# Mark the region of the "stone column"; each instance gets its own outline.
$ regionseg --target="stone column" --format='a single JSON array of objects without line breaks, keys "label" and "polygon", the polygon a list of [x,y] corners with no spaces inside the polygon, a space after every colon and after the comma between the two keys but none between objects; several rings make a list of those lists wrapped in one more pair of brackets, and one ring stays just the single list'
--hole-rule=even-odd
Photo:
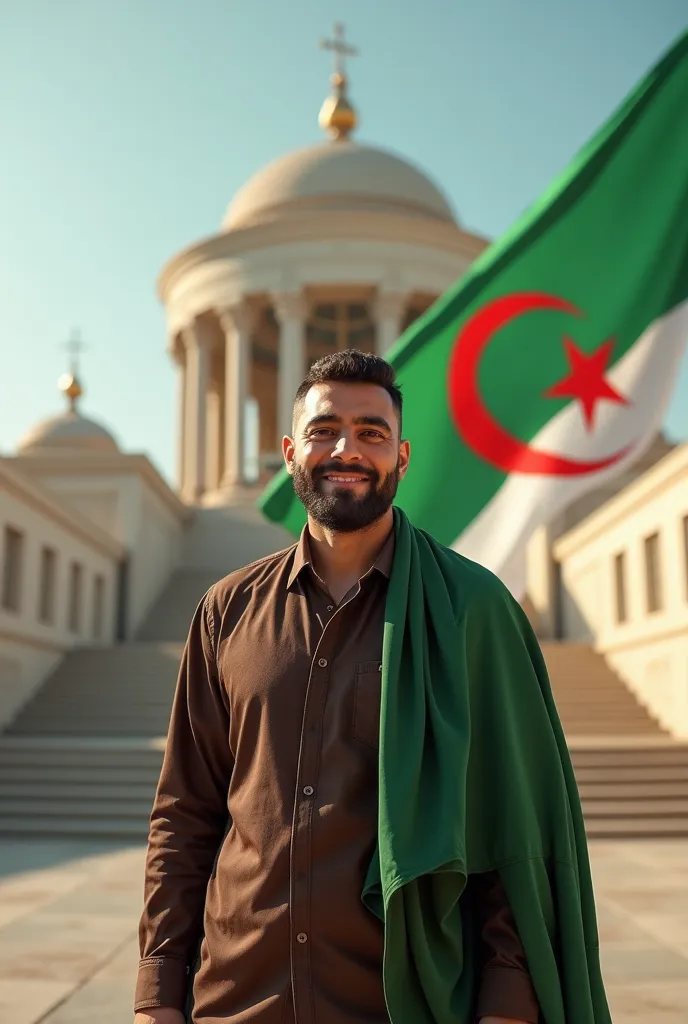
[{"label": "stone column", "polygon": [[206,489],[215,491],[220,487],[224,467],[221,461],[221,456],[223,445],[222,432],[223,428],[222,419],[223,383],[211,376],[208,387],[207,398],[206,455]]},{"label": "stone column", "polygon": [[177,376],[177,481],[179,493],[185,493],[185,457],[186,435],[186,399],[187,379],[185,349],[182,341],[169,346],[175,363]]},{"label": "stone column", "polygon": [[375,301],[376,335],[376,353],[384,358],[391,347],[401,334],[401,327],[404,313],[406,309],[408,298],[405,293],[385,291],[380,290]]},{"label": "stone column", "polygon": [[253,310],[245,302],[217,310],[217,315],[225,340],[224,423],[224,470],[221,484],[222,490],[245,484],[245,404],[249,388],[249,369],[250,339],[254,316]]},{"label": "stone column", "polygon": [[277,424],[280,446],[282,435],[292,435],[292,418],[295,393],[306,374],[305,335],[306,304],[301,292],[273,294],[271,298],[276,318],[280,327],[277,400],[278,404],[277,417]]},{"label": "stone column", "polygon": [[561,609],[560,574],[553,553],[553,546],[557,538],[564,531],[556,519],[546,524],[538,526],[530,536],[525,546],[526,568],[526,590],[536,621],[536,634],[544,640],[559,639],[563,624],[559,621]]},{"label": "stone column", "polygon": [[206,450],[207,398],[210,358],[210,339],[200,323],[196,320],[183,330],[186,372],[185,402],[184,489],[184,497],[191,502],[200,499],[206,488]]}]

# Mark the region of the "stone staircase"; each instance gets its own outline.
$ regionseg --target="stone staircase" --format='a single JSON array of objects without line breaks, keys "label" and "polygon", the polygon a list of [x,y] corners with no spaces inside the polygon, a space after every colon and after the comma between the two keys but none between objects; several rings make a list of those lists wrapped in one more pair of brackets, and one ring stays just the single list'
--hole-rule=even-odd
[{"label": "stone staircase", "polygon": [[248,491],[242,498],[242,503],[232,507],[214,507],[198,509],[187,531],[182,562],[182,568],[213,570],[216,579],[253,561],[291,545],[295,540],[288,532],[267,522],[254,504],[259,492]]},{"label": "stone staircase", "polygon": [[640,703],[609,666],[604,658],[588,645],[569,643],[541,642],[555,699],[567,738],[579,788],[588,834],[597,837],[688,836],[688,745],[675,742]]},{"label": "stone staircase", "polygon": [[182,648],[182,643],[139,643],[77,650],[66,656],[50,679],[21,712],[0,741],[0,833],[146,837],[150,809],[161,765],[170,711]]},{"label": "stone staircase", "polygon": [[548,670],[557,707],[567,738],[627,736],[664,739],[667,735],[655,720],[621,681],[602,656],[589,645],[566,642],[540,641]]},{"label": "stone staircase", "polygon": [[223,574],[206,569],[179,569],[174,571],[158,599],[138,629],[136,638],[138,642],[154,642],[185,639],[197,605],[206,592]]},{"label": "stone staircase", "polygon": [[588,836],[599,838],[618,838],[625,837],[648,838],[688,836],[688,746],[676,743],[662,737],[647,737],[644,742],[639,737],[607,737],[593,746],[589,741],[573,738],[569,744],[580,794]]},{"label": "stone staircase", "polygon": [[[109,648],[90,648],[72,651],[0,738],[0,834],[117,836],[144,840],[163,753],[165,736],[183,641],[197,603],[215,578],[290,542],[282,531],[270,531],[261,538],[253,509],[203,509],[195,522],[184,564],[173,575],[139,630],[136,642]],[[576,772],[590,837],[688,835],[688,745],[674,742],[633,696],[598,653],[586,645],[546,642],[542,645]]]},{"label": "stone staircase", "polygon": [[229,508],[222,507],[198,509],[187,531],[181,565],[172,575],[137,632],[137,641],[185,640],[192,617],[199,600],[214,582],[238,568],[292,544],[294,539],[288,532],[266,523],[253,503],[258,493],[248,489],[242,496],[242,504]]},{"label": "stone staircase", "polygon": [[198,509],[187,531],[180,567],[173,573],[138,630],[135,642],[109,647],[92,647],[71,651],[0,738],[0,834],[97,835],[144,839],[161,763],[180,657],[194,610],[205,592],[217,579],[239,567],[293,543],[289,533],[266,524],[253,504],[256,494],[245,493],[236,507]]},{"label": "stone staircase", "polygon": [[66,656],[46,683],[25,706],[8,729],[8,735],[37,737],[46,736],[149,738],[166,734],[172,697],[183,645],[178,643],[135,643],[106,647],[77,649]]},{"label": "stone staircase", "polygon": [[148,830],[149,815],[162,762],[165,738],[89,737],[63,735],[36,736],[11,733],[0,738],[0,835],[83,836],[145,840]]}]

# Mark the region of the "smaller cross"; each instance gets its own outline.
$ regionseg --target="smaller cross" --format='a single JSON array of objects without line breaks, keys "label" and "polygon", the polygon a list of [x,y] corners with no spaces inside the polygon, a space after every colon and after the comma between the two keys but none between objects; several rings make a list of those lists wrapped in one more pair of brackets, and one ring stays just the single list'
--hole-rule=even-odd
[{"label": "smaller cross", "polygon": [[78,360],[79,354],[87,349],[87,346],[82,342],[79,331],[75,329],[72,332],[70,339],[61,346],[71,355],[71,371],[73,375],[76,375],[78,367]]},{"label": "smaller cross", "polygon": [[344,77],[344,57],[349,56],[357,56],[359,50],[345,42],[345,26],[341,23],[335,23],[334,28],[334,39],[321,39],[319,48],[333,51],[334,55],[334,66],[335,74]]}]

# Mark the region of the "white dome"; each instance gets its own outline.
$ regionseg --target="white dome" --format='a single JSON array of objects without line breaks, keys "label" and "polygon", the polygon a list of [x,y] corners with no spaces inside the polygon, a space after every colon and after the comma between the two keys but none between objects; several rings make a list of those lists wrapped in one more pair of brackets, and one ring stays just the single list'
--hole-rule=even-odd
[{"label": "white dome", "polygon": [[31,429],[19,442],[18,449],[21,454],[48,449],[59,449],[65,452],[80,452],[119,453],[119,448],[113,436],[103,427],[94,421],[82,416],[76,411],[71,410],[63,414],[44,420]]},{"label": "white dome", "polygon": [[389,152],[348,141],[338,141],[319,144],[299,150],[277,159],[253,176],[239,191],[229,206],[222,226],[226,231],[292,218],[302,212],[334,211],[357,212],[388,212],[434,219],[454,223],[455,219],[448,202],[439,190],[419,169]]}]

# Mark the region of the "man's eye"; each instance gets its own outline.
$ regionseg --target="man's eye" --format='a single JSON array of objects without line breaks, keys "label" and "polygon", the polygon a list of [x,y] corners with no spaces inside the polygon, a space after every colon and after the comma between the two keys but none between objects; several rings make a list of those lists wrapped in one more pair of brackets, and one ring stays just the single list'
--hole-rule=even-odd
[{"label": "man's eye", "polygon": [[315,437],[316,436],[324,434],[330,434],[332,431],[328,428],[318,428],[311,431],[311,436]]},{"label": "man's eye", "polygon": [[377,438],[382,438],[385,436],[381,432],[373,430],[368,430],[363,432],[362,431],[362,435],[368,435]]}]

